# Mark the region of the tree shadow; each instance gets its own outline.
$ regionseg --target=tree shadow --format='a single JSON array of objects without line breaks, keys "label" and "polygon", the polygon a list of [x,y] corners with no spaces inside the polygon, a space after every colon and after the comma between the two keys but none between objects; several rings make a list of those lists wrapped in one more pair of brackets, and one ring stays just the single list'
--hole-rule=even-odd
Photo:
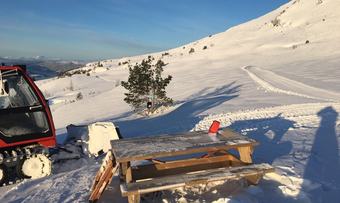
[{"label": "tree shadow", "polygon": [[282,139],[285,134],[290,128],[294,128],[294,121],[288,120],[283,118],[280,114],[272,118],[258,119],[247,120],[241,121],[237,121],[233,123],[228,127],[247,136],[256,140],[260,143],[260,146],[255,148],[254,155],[254,161],[259,163],[264,162],[272,164],[276,158],[289,154],[293,147],[292,142],[288,141],[282,141]]},{"label": "tree shadow", "polygon": [[[338,117],[338,113],[331,107],[327,107],[319,111],[317,115],[321,118],[319,127],[316,132],[313,144],[309,158],[307,162],[303,176],[304,178],[304,182],[302,185],[302,191],[306,191],[311,195],[311,199],[315,202],[340,202],[340,165],[339,148],[336,131],[336,124]],[[317,183],[320,187],[313,187],[313,183]]]},{"label": "tree shadow", "polygon": [[192,129],[200,120],[199,114],[200,114],[207,110],[217,106],[221,104],[238,96],[240,85],[235,85],[235,81],[229,84],[221,87],[212,92],[206,93],[206,91],[200,92],[200,94],[195,94],[195,97],[188,101],[184,102],[177,108],[169,113],[157,117],[149,118],[141,118],[133,120],[114,120],[115,124],[119,126],[123,137],[131,137],[152,135],[159,134],[169,134],[188,131]]}]

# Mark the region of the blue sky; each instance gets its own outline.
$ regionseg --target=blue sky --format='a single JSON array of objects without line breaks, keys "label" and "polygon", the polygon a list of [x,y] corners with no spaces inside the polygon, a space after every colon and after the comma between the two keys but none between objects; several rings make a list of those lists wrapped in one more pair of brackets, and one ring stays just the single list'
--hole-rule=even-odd
[{"label": "blue sky", "polygon": [[2,0],[0,4],[0,56],[24,57],[45,56],[54,58],[91,60],[122,57],[164,50],[176,47],[212,34],[224,31],[228,28],[260,16],[289,1],[287,0],[205,0]]}]

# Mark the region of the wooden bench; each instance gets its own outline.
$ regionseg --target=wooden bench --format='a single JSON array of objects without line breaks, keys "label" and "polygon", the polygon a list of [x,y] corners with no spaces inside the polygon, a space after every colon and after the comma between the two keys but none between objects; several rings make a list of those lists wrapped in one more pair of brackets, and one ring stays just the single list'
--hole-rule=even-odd
[{"label": "wooden bench", "polygon": [[[116,161],[120,166],[121,184],[120,184],[122,195],[128,197],[129,203],[140,202],[140,195],[153,192],[198,184],[224,180],[236,180],[244,178],[251,184],[257,184],[264,174],[269,172],[273,172],[274,168],[267,164],[252,164],[252,160],[251,156],[254,148],[258,143],[256,141],[227,129],[221,133],[215,136],[211,136],[204,132],[193,132],[176,135],[167,135],[148,137],[142,137],[112,141],[112,151],[115,157]],[[143,160],[143,165],[137,162]],[[148,164],[144,164],[147,160]],[[135,164],[130,163],[135,161]],[[169,157],[176,160],[169,159]]]},{"label": "wooden bench", "polygon": [[242,178],[247,178],[255,180],[255,182],[248,182],[251,184],[256,184],[261,177],[266,173],[275,171],[269,164],[253,164],[255,165],[242,166],[238,167],[220,168],[199,171],[193,172],[189,172],[176,175],[170,175],[151,179],[147,179],[143,181],[134,182],[130,183],[121,183],[120,188],[121,186],[122,195],[129,197],[129,202],[139,202],[140,195],[147,193],[177,188],[180,187],[197,185],[198,184],[205,184],[210,182],[228,180],[238,180]]}]

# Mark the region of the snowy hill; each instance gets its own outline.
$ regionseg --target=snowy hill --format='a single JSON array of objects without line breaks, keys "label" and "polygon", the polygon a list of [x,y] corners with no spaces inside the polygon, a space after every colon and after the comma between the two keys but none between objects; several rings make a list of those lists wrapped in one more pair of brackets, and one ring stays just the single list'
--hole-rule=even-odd
[{"label": "snowy hill", "polygon": [[1,65],[3,63],[7,65],[25,64],[31,76],[37,80],[49,78],[57,76],[59,73],[65,71],[77,68],[82,66],[86,63],[79,61],[66,61],[58,59],[53,59],[47,58],[43,56],[35,56],[37,57],[29,58],[20,57],[22,58],[2,57],[0,57],[0,61]]},{"label": "snowy hill", "polygon": [[[161,58],[168,64],[164,72],[173,76],[173,80],[167,90],[169,95],[177,104],[161,114],[148,118],[141,118],[133,113],[130,108],[123,100],[125,91],[119,82],[128,78],[128,63],[133,64],[147,57],[147,55],[108,60],[90,63],[78,70],[71,72],[76,73],[71,77],[55,78],[39,81],[38,85],[49,99],[57,130],[60,137],[65,133],[65,125],[72,124],[90,123],[95,121],[110,120],[120,126],[122,133],[125,137],[171,133],[193,130],[206,130],[214,119],[222,121],[223,127],[230,127],[263,143],[255,153],[255,162],[271,162],[277,169],[279,175],[268,176],[259,186],[239,190],[233,195],[225,195],[220,187],[217,192],[219,202],[337,202],[340,198],[340,181],[336,174],[340,171],[339,138],[340,123],[337,116],[340,111],[340,0],[295,0],[266,15],[226,31],[171,50],[152,54],[156,58]],[[21,200],[43,202],[50,191],[57,191],[50,201],[59,201],[66,194],[75,194],[71,198],[64,201],[74,201],[73,197],[80,201],[87,198],[85,190],[89,187],[95,166],[86,165],[74,175],[75,171],[65,172],[68,180],[59,181],[65,176],[58,174],[41,180],[29,181],[21,184],[3,196],[3,201],[17,201]],[[37,197],[29,186],[38,184],[35,188],[44,192]],[[79,173],[83,173],[88,179],[84,178],[77,184]],[[202,194],[202,198],[207,197],[206,201],[211,201],[209,194]],[[171,202],[171,192],[165,199]],[[189,196],[191,191],[183,191]]]},{"label": "snowy hill", "polygon": [[[258,19],[230,29],[225,32],[208,37],[184,46],[152,55],[161,58],[169,64],[166,68],[166,73],[173,75],[173,81],[168,89],[169,95],[177,101],[186,101],[194,99],[196,93],[205,94],[232,83],[238,87],[238,97],[226,103],[222,102],[213,108],[203,110],[201,114],[208,114],[223,111],[228,112],[242,109],[309,102],[330,101],[339,101],[339,85],[338,78],[340,71],[337,65],[339,61],[338,57],[340,53],[340,31],[336,28],[340,27],[339,14],[337,10],[340,6],[338,1],[325,1],[321,3],[314,1],[292,1],[277,10]],[[78,123],[118,117],[130,110],[127,104],[122,101],[124,89],[118,84],[127,78],[127,65],[119,65],[130,60],[131,64],[141,61],[146,55],[120,59],[101,61],[104,67],[98,67],[90,73],[90,78],[84,74],[68,78],[46,80],[40,83],[40,87],[52,98],[52,102],[58,103],[73,98],[79,92],[84,91],[84,100],[66,105],[57,105],[53,107],[57,128],[61,128],[70,123]],[[260,80],[274,82],[268,90],[267,84],[260,83],[261,90],[256,86],[258,79],[254,84],[254,77],[250,77],[249,73],[254,75],[261,74]],[[98,63],[94,62],[87,65],[84,69],[94,69]],[[74,86],[75,91],[64,91],[71,82]],[[82,119],[79,119],[78,114],[83,109],[87,109],[86,113],[82,111]],[[63,112],[68,112],[69,117],[65,120]],[[290,78],[289,85],[281,83],[288,83],[284,78]],[[195,49],[194,53],[188,54],[191,48]],[[305,14],[306,10],[314,15]],[[253,67],[245,70],[246,65]],[[303,83],[303,88],[296,89]],[[276,20],[280,22],[277,24],[272,22]],[[204,45],[208,47],[203,50]],[[106,110],[102,111],[104,105]],[[327,95],[324,99],[322,95]],[[287,92],[296,92],[292,94]],[[276,81],[279,77],[280,81]]]}]

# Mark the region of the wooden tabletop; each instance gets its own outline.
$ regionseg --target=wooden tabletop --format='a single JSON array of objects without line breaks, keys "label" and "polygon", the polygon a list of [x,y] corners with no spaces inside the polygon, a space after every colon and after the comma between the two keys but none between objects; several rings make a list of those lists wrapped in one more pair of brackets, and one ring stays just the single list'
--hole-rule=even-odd
[{"label": "wooden tabletop", "polygon": [[172,135],[151,136],[147,137],[128,138],[124,139],[111,141],[112,151],[114,154],[117,162],[125,162],[155,158],[188,154],[221,150],[225,150],[244,146],[257,145],[258,143],[254,140],[227,129],[222,132],[224,133],[212,136],[205,132],[194,132]]}]

